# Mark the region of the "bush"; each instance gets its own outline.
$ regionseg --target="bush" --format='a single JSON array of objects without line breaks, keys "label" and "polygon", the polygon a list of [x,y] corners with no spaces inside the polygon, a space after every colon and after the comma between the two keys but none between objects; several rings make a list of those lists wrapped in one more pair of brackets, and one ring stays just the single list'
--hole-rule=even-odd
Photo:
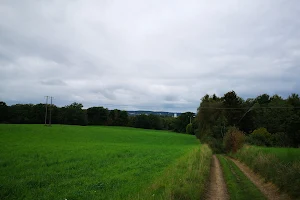
[{"label": "bush", "polygon": [[193,135],[194,133],[193,132],[193,128],[191,123],[187,125],[186,128],[186,133],[189,134]]},{"label": "bush", "polygon": [[288,147],[291,142],[290,142],[288,137],[286,133],[280,132],[278,133],[272,134],[272,146],[284,147]]},{"label": "bush", "polygon": [[259,128],[255,130],[248,136],[247,141],[249,143],[254,145],[263,146],[271,146],[272,144],[272,135],[268,132],[266,128]]},{"label": "bush", "polygon": [[244,133],[237,128],[235,127],[230,127],[226,133],[223,139],[224,147],[226,152],[232,152],[234,153],[238,151],[243,145],[245,140],[245,136]]},{"label": "bush", "polygon": [[223,140],[221,139],[217,139],[213,137],[209,136],[206,136],[201,139],[202,142],[208,144],[210,148],[213,152],[215,154],[221,154],[225,153],[223,142]]}]

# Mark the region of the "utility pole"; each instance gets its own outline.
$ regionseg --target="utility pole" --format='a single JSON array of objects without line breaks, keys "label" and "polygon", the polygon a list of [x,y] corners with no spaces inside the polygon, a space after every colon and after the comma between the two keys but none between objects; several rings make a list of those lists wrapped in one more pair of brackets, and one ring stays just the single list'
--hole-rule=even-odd
[{"label": "utility pole", "polygon": [[196,117],[193,115],[191,116],[189,116],[190,121],[190,125],[192,122],[192,118]]},{"label": "utility pole", "polygon": [[47,123],[47,114],[48,100],[49,96],[45,96],[46,98],[45,111],[45,126]]},{"label": "utility pole", "polygon": [[49,126],[51,126],[51,117],[52,105],[52,101],[53,97],[51,95],[50,100],[50,110],[49,108],[50,113],[49,122]]}]

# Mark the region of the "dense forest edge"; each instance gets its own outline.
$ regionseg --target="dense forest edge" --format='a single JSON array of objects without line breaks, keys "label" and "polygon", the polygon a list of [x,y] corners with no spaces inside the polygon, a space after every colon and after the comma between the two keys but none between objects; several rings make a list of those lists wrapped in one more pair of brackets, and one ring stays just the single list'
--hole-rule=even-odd
[{"label": "dense forest edge", "polygon": [[[167,130],[194,135],[202,141],[208,143],[214,152],[219,153],[238,149],[241,144],[225,144],[234,140],[244,143],[261,146],[294,147],[299,147],[300,143],[300,99],[298,94],[292,94],[285,99],[278,95],[269,96],[268,94],[263,94],[256,97],[245,100],[237,95],[233,90],[220,97],[216,95],[206,95],[202,98],[196,114],[190,112],[186,112],[177,117],[163,116],[151,114],[149,115],[143,115],[129,116],[127,111],[115,109],[113,111],[103,107],[92,107],[87,109],[83,109],[83,104],[75,102],[69,105],[62,107],[54,106],[48,107],[48,115],[46,123],[49,123],[49,114],[51,111],[51,124],[85,125],[125,126],[148,129]],[[4,102],[0,102],[0,123],[25,124],[45,124],[45,104],[17,104],[9,106]],[[231,133],[239,133],[242,135],[236,134]],[[230,149],[226,149],[229,145]]]},{"label": "dense forest edge", "polygon": [[[146,114],[134,115],[129,115],[127,111],[115,109],[113,111],[103,107],[91,107],[87,109],[83,109],[83,104],[75,102],[69,105],[61,107],[54,105],[50,106],[48,103],[47,110],[47,118],[45,121],[46,104],[17,104],[9,106],[3,101],[0,104],[0,123],[17,124],[55,124],[78,125],[86,126],[89,125],[118,126],[134,127],[137,128],[174,131],[180,133],[186,133],[186,127],[192,120],[195,114],[191,112],[182,113],[181,115],[175,118],[167,115]],[[194,130],[190,129],[188,134],[194,134]],[[50,118],[50,112],[51,114],[51,121]]]},{"label": "dense forest edge", "polygon": [[[197,129],[195,132],[198,138],[208,142],[215,151],[235,151],[240,148],[243,142],[254,145],[263,146],[292,147],[299,147],[300,143],[300,99],[298,94],[292,94],[285,99],[278,95],[269,96],[268,94],[262,94],[255,98],[250,98],[245,100],[240,97],[233,91],[224,94],[221,98],[215,95],[210,96],[206,95],[202,98],[195,121],[197,121]],[[234,142],[235,144],[226,144],[226,141],[230,143]],[[228,149],[229,147],[236,149]]]}]

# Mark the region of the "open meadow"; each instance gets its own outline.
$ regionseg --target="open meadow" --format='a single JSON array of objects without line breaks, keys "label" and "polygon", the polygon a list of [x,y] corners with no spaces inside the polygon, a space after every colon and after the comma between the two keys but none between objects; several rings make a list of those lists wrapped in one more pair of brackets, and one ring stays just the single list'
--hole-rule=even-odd
[{"label": "open meadow", "polygon": [[[148,195],[147,198],[152,198],[152,190],[165,195],[171,195],[168,185],[172,181],[169,176],[179,177],[178,180],[185,177],[191,179],[191,174],[187,174],[184,164],[177,172],[176,166],[183,162],[190,162],[189,167],[201,168],[199,172],[203,173],[202,182],[197,180],[199,184],[204,185],[205,179],[208,175],[211,152],[206,146],[206,153],[200,157],[201,148],[204,148],[194,136],[173,133],[164,131],[146,130],[122,127],[53,125],[51,128],[43,125],[16,125],[0,124],[0,199],[110,199],[143,198],[143,195]],[[202,159],[206,159],[205,163],[200,164]],[[197,195],[201,195],[201,191],[197,191]]]}]

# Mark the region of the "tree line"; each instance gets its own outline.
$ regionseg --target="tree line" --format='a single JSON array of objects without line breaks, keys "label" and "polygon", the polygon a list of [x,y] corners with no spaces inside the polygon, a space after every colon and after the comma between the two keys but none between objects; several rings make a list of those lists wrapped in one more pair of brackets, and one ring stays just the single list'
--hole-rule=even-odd
[{"label": "tree line", "polygon": [[[51,109],[51,123],[54,124],[83,125],[83,126],[90,125],[120,126],[124,126],[148,129],[165,130],[174,131],[180,133],[186,133],[186,126],[190,123],[190,119],[193,119],[194,113],[189,112],[183,113],[177,118],[166,116],[161,116],[152,114],[148,115],[143,115],[129,116],[127,111],[115,109],[113,111],[103,107],[92,107],[87,109],[83,109],[83,104],[74,102],[72,104],[61,107],[54,105],[47,107],[48,111],[47,118],[47,124],[49,123],[50,113]],[[41,124],[45,123],[45,111],[46,105],[41,103],[39,104],[17,104],[9,106],[4,102],[0,102],[0,123],[27,124]],[[195,123],[190,128],[188,134],[194,134]]]},{"label": "tree line", "polygon": [[196,136],[211,143],[212,147],[217,148],[221,146],[225,135],[231,127],[233,127],[243,132],[246,136],[246,142],[257,145],[270,146],[281,146],[300,147],[300,99],[298,94],[292,94],[286,98],[276,95],[271,96],[267,94],[260,95],[255,98],[250,98],[245,100],[237,95],[233,90],[220,97],[216,95],[206,95],[201,99],[196,118]]}]

